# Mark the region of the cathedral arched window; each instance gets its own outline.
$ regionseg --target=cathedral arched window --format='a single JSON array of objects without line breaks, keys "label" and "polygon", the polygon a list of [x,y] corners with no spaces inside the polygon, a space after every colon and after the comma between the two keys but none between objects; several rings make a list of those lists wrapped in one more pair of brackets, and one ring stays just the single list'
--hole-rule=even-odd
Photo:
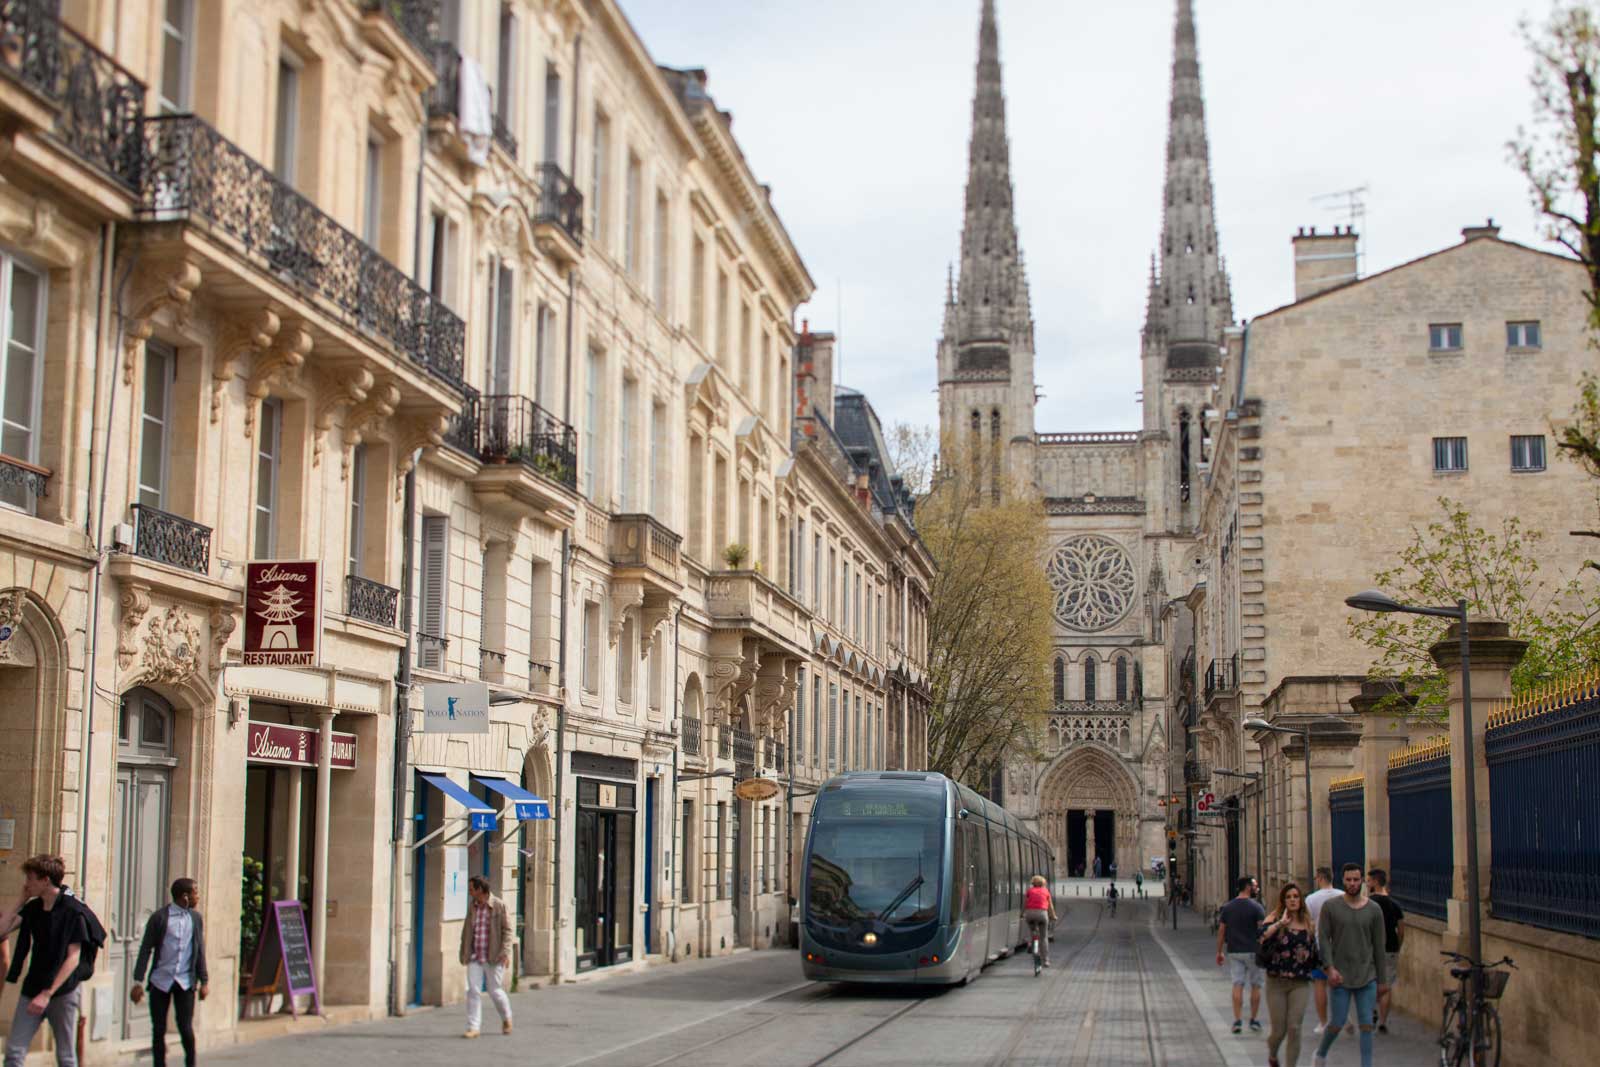
[{"label": "cathedral arched window", "polygon": [[1128,661],[1126,657],[1120,655],[1115,662],[1115,676],[1116,698],[1119,702],[1128,700]]},{"label": "cathedral arched window", "polygon": [[977,410],[973,410],[970,417],[971,429],[974,434],[981,434],[981,415]]},{"label": "cathedral arched window", "polygon": [[1180,410],[1178,418],[1179,426],[1179,494],[1182,501],[1187,502],[1190,498],[1191,470],[1190,447],[1190,417],[1187,410]]},{"label": "cathedral arched window", "polygon": [[991,411],[991,439],[993,443],[991,458],[991,498],[993,503],[998,505],[1001,497],[1001,451],[1000,447],[1001,433],[1001,417],[997,408]]},{"label": "cathedral arched window", "polygon": [[1186,302],[1189,306],[1195,304],[1196,300],[1196,296],[1195,291],[1192,285],[1188,286]]},{"label": "cathedral arched window", "polygon": [[1091,655],[1085,658],[1083,671],[1084,691],[1084,699],[1091,702],[1096,700],[1096,663],[1094,657]]},{"label": "cathedral arched window", "polygon": [[1065,661],[1057,657],[1054,664],[1053,681],[1053,700],[1059,705],[1065,701]]},{"label": "cathedral arched window", "polygon": [[1127,751],[1130,746],[1130,731],[1128,726],[1124,725],[1121,729],[1120,734],[1120,747],[1123,751]]}]

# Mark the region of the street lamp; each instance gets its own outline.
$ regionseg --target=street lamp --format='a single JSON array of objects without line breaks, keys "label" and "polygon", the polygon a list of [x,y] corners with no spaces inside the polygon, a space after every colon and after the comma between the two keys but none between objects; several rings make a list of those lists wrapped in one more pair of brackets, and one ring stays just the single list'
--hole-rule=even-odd
[{"label": "street lamp", "polygon": [[1251,730],[1298,735],[1302,737],[1304,748],[1304,781],[1306,800],[1306,828],[1308,871],[1308,885],[1315,885],[1315,869],[1314,830],[1311,776],[1311,727],[1309,722],[1302,727],[1291,727],[1275,725],[1259,717],[1251,717],[1244,721],[1244,727]]},{"label": "street lamp", "polygon": [[1402,604],[1378,590],[1369,590],[1346,598],[1346,605],[1359,610],[1380,613],[1396,612],[1456,620],[1459,626],[1461,665],[1462,729],[1462,757],[1464,769],[1464,794],[1466,825],[1466,885],[1469,953],[1474,963],[1471,973],[1472,995],[1475,1003],[1481,994],[1482,973],[1477,967],[1483,959],[1479,910],[1480,899],[1475,771],[1470,674],[1470,654],[1468,614],[1468,602],[1461,598],[1454,607],[1428,607]]}]

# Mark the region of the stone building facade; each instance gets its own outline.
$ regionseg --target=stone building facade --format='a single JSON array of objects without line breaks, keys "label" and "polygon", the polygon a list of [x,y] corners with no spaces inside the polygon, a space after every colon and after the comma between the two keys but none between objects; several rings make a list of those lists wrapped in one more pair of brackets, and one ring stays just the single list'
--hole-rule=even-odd
[{"label": "stone building facade", "polygon": [[1170,761],[1185,749],[1162,632],[1169,582],[1193,546],[1198,504],[1193,493],[1202,454],[1202,419],[1215,379],[1223,330],[1232,321],[1231,294],[1218,249],[1192,2],[1177,3],[1160,246],[1147,283],[1148,307],[1140,343],[1144,414],[1142,427],[1122,432],[1048,433],[1035,430],[1034,334],[1030,296],[1014,216],[995,8],[986,0],[982,10],[959,279],[949,287],[938,355],[941,439],[950,444],[971,439],[985,450],[997,473],[1024,480],[1044,498],[1050,537],[1045,569],[1056,595],[1052,706],[1047,710],[1042,762],[1018,755],[1003,768],[1002,801],[1055,844],[1057,871],[1074,875],[1115,868],[1126,877],[1164,853]]},{"label": "stone building facade", "polygon": [[[699,72],[657,68],[613,0],[471,4],[350,0],[241,0],[58,4],[25,0],[7,7],[0,67],[0,273],[7,340],[0,434],[0,656],[0,822],[11,822],[0,876],[36,852],[56,852],[113,935],[86,995],[87,1062],[113,1062],[147,1046],[146,1016],[126,1000],[141,926],[177,876],[197,878],[208,922],[213,994],[197,1015],[203,1047],[292,1029],[274,967],[256,967],[254,927],[271,901],[301,902],[324,1014],[365,1017],[463,997],[457,953],[468,875],[485,875],[516,917],[516,971],[539,981],[786,940],[797,820],[824,768],[788,771],[802,672],[849,685],[847,766],[921,764],[927,562],[901,501],[878,494],[873,464],[846,448],[844,466],[808,454],[798,390],[834,387],[798,377],[804,345],[791,321],[812,280]],[[306,559],[320,564],[320,655],[315,665],[247,665],[241,656],[247,563]],[[844,617],[800,593],[815,566],[801,530],[842,553],[868,607]],[[485,682],[493,695],[486,733],[435,732],[424,720],[430,686]],[[736,797],[734,778],[779,779],[777,795]],[[517,796],[547,800],[552,818],[521,821]]]}]

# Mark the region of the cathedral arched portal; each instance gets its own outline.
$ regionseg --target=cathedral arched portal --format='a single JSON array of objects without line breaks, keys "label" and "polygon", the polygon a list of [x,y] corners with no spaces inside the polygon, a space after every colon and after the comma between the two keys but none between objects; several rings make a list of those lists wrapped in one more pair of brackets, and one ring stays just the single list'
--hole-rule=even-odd
[{"label": "cathedral arched portal", "polygon": [[1138,868],[1138,806],[1140,791],[1138,780],[1112,748],[1087,741],[1070,747],[1045,770],[1039,792],[1039,826],[1055,852],[1057,873],[1073,877],[1095,875],[1095,858],[1100,859],[1100,874],[1108,876],[1114,864],[1129,876]]}]

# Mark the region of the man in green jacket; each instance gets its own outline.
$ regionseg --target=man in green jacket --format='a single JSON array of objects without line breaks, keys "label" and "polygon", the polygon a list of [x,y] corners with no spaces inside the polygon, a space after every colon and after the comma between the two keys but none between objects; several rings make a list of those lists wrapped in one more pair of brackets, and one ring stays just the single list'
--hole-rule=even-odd
[{"label": "man in green jacket", "polygon": [[1326,1056],[1344,1026],[1353,1000],[1360,1032],[1361,1067],[1372,1067],[1374,1013],[1378,996],[1387,990],[1387,984],[1382,984],[1386,929],[1381,909],[1363,896],[1363,868],[1350,862],[1342,870],[1343,895],[1326,901],[1321,910],[1318,925],[1318,939],[1331,991],[1329,1021],[1313,1061],[1314,1067],[1326,1067]]},{"label": "man in green jacket", "polygon": [[482,1014],[482,990],[486,989],[502,1021],[502,1034],[511,1034],[513,1027],[512,1009],[504,988],[505,971],[509,961],[512,938],[511,922],[503,901],[493,896],[486,878],[474,876],[469,879],[470,908],[462,929],[459,959],[467,968],[467,1027],[464,1038],[478,1038]]}]

